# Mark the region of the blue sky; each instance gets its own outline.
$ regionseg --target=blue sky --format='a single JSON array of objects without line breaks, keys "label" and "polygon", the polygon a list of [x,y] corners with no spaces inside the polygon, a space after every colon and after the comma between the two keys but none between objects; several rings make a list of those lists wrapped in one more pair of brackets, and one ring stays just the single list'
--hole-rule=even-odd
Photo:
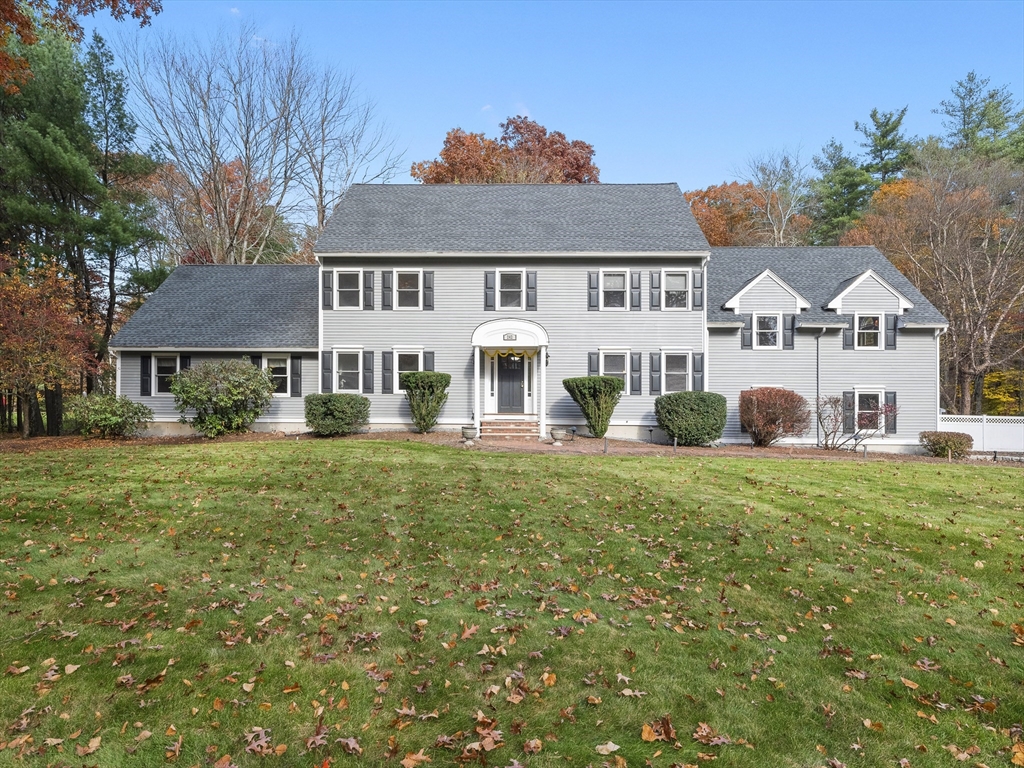
[{"label": "blue sky", "polygon": [[[738,177],[748,157],[775,148],[799,149],[807,159],[832,137],[856,149],[855,120],[866,121],[872,107],[889,110],[910,106],[904,126],[911,135],[941,134],[941,117],[930,112],[971,69],[1024,97],[1024,0],[952,2],[378,2],[165,1],[164,10],[147,30],[97,17],[96,28],[109,39],[125,33],[136,35],[230,33],[243,20],[257,24],[260,36],[276,41],[297,32],[316,57],[350,71],[391,129],[408,163],[436,157],[446,132],[454,127],[495,136],[499,121],[523,113],[549,128],[592,143],[603,182],[677,182],[686,191]],[[411,181],[404,172],[394,182]]]}]

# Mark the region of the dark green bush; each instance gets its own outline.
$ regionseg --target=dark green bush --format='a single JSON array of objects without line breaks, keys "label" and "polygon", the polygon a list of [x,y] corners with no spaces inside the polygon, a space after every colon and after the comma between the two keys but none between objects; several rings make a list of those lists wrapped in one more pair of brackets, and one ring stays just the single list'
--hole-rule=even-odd
[{"label": "dark green bush", "polygon": [[687,446],[701,446],[720,439],[726,422],[726,399],[717,393],[688,391],[662,395],[655,400],[655,413],[658,425],[670,438],[678,439],[679,444]]},{"label": "dark green bush", "polygon": [[619,378],[607,376],[592,376],[563,379],[563,386],[583,413],[589,432],[595,437],[604,437],[609,427],[611,417],[624,389],[624,382]]},{"label": "dark green bush", "polygon": [[[262,370],[245,358],[241,360],[206,361],[172,376],[170,389],[175,399],[175,407],[182,415],[179,421],[190,425],[206,437],[213,437],[226,433],[245,431],[266,411],[272,401],[276,384],[270,371]],[[190,410],[194,415],[188,416]]]},{"label": "dark green bush", "polygon": [[451,381],[451,374],[429,371],[402,373],[399,378],[400,388],[404,390],[410,409],[414,425],[421,432],[426,433],[435,426],[441,410],[448,397],[447,389]]},{"label": "dark green bush", "polygon": [[358,394],[341,393],[337,394],[311,394],[304,398],[306,423],[314,434],[321,436],[347,435],[357,432],[368,423],[370,404],[369,399]]},{"label": "dark green bush", "polygon": [[956,432],[940,431],[926,431],[920,433],[919,438],[921,444],[928,454],[935,457],[945,458],[950,455],[955,459],[967,458],[973,447],[973,439],[969,434]]},{"label": "dark green bush", "polygon": [[101,438],[122,437],[135,437],[139,432],[142,424],[153,420],[153,412],[145,405],[134,402],[127,397],[96,393],[88,395],[69,398],[65,403],[64,432],[69,433],[76,433],[86,436],[97,436]]}]

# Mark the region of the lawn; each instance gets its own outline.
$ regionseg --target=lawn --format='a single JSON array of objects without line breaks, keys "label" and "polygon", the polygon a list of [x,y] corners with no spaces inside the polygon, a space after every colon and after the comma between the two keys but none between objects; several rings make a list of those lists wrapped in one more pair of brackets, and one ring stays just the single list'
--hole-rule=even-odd
[{"label": "lawn", "polygon": [[449,765],[810,766],[1005,766],[1024,762],[1024,472],[1022,468],[933,463],[487,454],[411,443],[311,440],[172,446],[117,446],[4,456],[0,488],[0,573],[3,583],[0,647],[0,765],[199,766]]}]

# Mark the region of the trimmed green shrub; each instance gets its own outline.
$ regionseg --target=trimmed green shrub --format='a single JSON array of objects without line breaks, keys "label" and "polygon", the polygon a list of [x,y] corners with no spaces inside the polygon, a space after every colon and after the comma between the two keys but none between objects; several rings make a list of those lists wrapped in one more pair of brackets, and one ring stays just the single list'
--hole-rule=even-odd
[{"label": "trimmed green shrub", "polygon": [[[175,408],[182,414],[179,421],[190,425],[206,437],[215,437],[221,434],[244,431],[264,413],[271,404],[276,385],[271,372],[253,365],[247,357],[241,360],[207,361],[175,374],[171,379],[170,390],[175,400]],[[187,415],[189,411],[195,412],[192,416]]]},{"label": "trimmed green shrub", "polygon": [[931,456],[943,458],[950,456],[955,459],[962,459],[968,456],[973,447],[973,438],[969,434],[956,432],[940,431],[926,431],[919,434],[920,443],[927,453]]},{"label": "trimmed green shrub", "polygon": [[702,446],[721,438],[726,420],[726,398],[716,393],[687,391],[663,395],[655,400],[655,414],[658,425],[669,437],[678,440],[679,444],[686,446]]},{"label": "trimmed green shrub", "polygon": [[311,394],[304,398],[306,423],[314,434],[321,436],[335,436],[355,433],[368,423],[370,404],[369,399],[358,394],[341,393],[337,394]]},{"label": "trimmed green shrub", "polygon": [[153,420],[153,413],[146,405],[134,402],[127,397],[96,393],[88,395],[73,397],[65,401],[64,432],[69,433],[76,433],[86,436],[97,436],[101,438],[122,437],[135,437],[139,432],[142,424]]},{"label": "trimmed green shrub", "polygon": [[565,389],[582,411],[589,431],[594,437],[600,438],[605,436],[615,407],[618,403],[624,389],[624,382],[619,378],[608,376],[590,376],[564,379],[562,383]]},{"label": "trimmed green shrub", "polygon": [[429,371],[402,373],[399,378],[400,388],[404,390],[411,411],[413,423],[420,432],[426,433],[436,425],[440,412],[448,397],[447,389],[451,381],[451,374]]},{"label": "trimmed green shrub", "polygon": [[798,393],[783,388],[769,387],[741,390],[739,398],[739,412],[741,425],[746,429],[754,447],[768,447],[784,437],[798,437],[806,433],[811,423],[811,415],[807,400]]}]

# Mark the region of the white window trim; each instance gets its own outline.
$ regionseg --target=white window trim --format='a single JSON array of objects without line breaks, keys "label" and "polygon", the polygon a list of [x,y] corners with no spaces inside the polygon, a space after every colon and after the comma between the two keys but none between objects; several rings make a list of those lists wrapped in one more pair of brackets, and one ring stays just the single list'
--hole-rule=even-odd
[{"label": "white window trim", "polygon": [[[354,311],[361,310],[363,305],[364,278],[362,269],[334,269],[333,308],[339,311]],[[338,278],[338,274],[351,274],[354,273],[358,275],[358,300],[356,306],[350,307],[343,307],[339,305],[338,300],[339,283]]]},{"label": "white window trim", "polygon": [[687,391],[692,391],[692,357],[693,353],[691,349],[667,349],[661,351],[661,394],[671,394],[667,387],[667,374],[668,376],[666,356],[671,355],[685,355],[687,358],[687,379],[686,390],[672,390],[672,392]]},{"label": "white window trim", "polygon": [[[393,272],[392,297],[392,309],[395,311],[413,311],[422,310],[423,306],[424,289],[423,280],[423,269],[395,269]],[[399,289],[398,287],[400,274],[412,274],[414,273],[418,275],[418,305],[414,307],[399,307]]]},{"label": "white window trim", "polygon": [[874,428],[863,428],[867,431],[874,433],[880,431],[884,432],[886,426],[884,417],[881,412],[885,405],[885,393],[886,391],[884,387],[867,386],[854,388],[854,418],[855,432],[861,432],[860,421],[861,410],[860,407],[860,399],[861,395],[878,395],[879,410],[874,413],[878,413],[878,426]]},{"label": "white window trim", "polygon": [[[752,329],[753,333],[752,344],[752,349],[769,350],[779,350],[783,348],[783,324],[782,313],[754,313],[752,316]],[[760,317],[775,317],[777,321],[776,334],[776,345],[761,345],[758,341],[758,333],[757,322]]]},{"label": "white window trim", "polygon": [[[693,310],[693,269],[689,268],[682,268],[678,269],[663,269],[661,273],[661,307],[662,311],[671,311],[688,312]],[[684,308],[675,307],[671,308],[667,306],[667,274],[676,274],[687,273],[687,306]]]},{"label": "white window trim", "polygon": [[[883,350],[885,347],[884,341],[885,327],[885,313],[877,312],[879,313],[856,313],[854,316],[854,350],[868,350],[872,351]],[[859,328],[859,321],[861,317],[877,317],[879,322],[878,339],[879,343],[875,346],[862,346],[859,342],[859,336],[861,332]]]},{"label": "white window trim", "polygon": [[268,354],[264,353],[261,362],[262,370],[267,371],[271,368],[268,364],[271,357],[278,359],[283,358],[286,362],[285,368],[286,370],[285,378],[286,384],[285,392],[274,392],[273,397],[290,397],[291,393],[290,389],[292,372],[291,367],[291,355],[287,354],[275,353]]},{"label": "white window trim", "polygon": [[[599,307],[601,311],[630,311],[630,271],[627,269],[610,269],[599,269]],[[624,276],[623,307],[606,307],[604,303],[604,296],[605,292],[604,283],[605,274],[621,274]]]},{"label": "white window trim", "polygon": [[[511,269],[497,269],[495,277],[495,310],[500,312],[503,311],[514,312],[525,311],[526,305],[526,275],[525,270]],[[501,278],[502,274],[517,274],[521,275],[520,304],[518,307],[503,307],[501,304]]]},{"label": "white window trim", "polygon": [[157,372],[158,364],[157,362],[158,358],[169,358],[173,357],[175,360],[175,374],[180,373],[181,369],[180,364],[180,354],[176,353],[170,354],[160,354],[154,353],[151,357],[151,396],[158,397],[173,397],[173,394],[169,392],[158,392],[158,376]]},{"label": "white window trim", "polygon": [[405,390],[401,388],[400,379],[401,372],[398,366],[400,354],[416,354],[418,357],[418,371],[423,371],[423,347],[392,347],[393,359],[393,375],[394,379],[393,386],[393,390],[395,394],[404,394]]},{"label": "white window trim", "polygon": [[605,359],[606,355],[624,355],[624,361],[623,372],[624,374],[624,383],[623,394],[626,395],[630,394],[631,365],[631,350],[628,348],[599,348],[599,375],[605,376]]},{"label": "white window trim", "polygon": [[[363,368],[363,347],[332,347],[332,374],[333,378],[332,385],[332,391],[335,393],[351,393],[362,394]],[[355,389],[342,390],[338,386],[338,377],[339,371],[337,358],[339,354],[356,354],[358,367],[357,384]]]}]

